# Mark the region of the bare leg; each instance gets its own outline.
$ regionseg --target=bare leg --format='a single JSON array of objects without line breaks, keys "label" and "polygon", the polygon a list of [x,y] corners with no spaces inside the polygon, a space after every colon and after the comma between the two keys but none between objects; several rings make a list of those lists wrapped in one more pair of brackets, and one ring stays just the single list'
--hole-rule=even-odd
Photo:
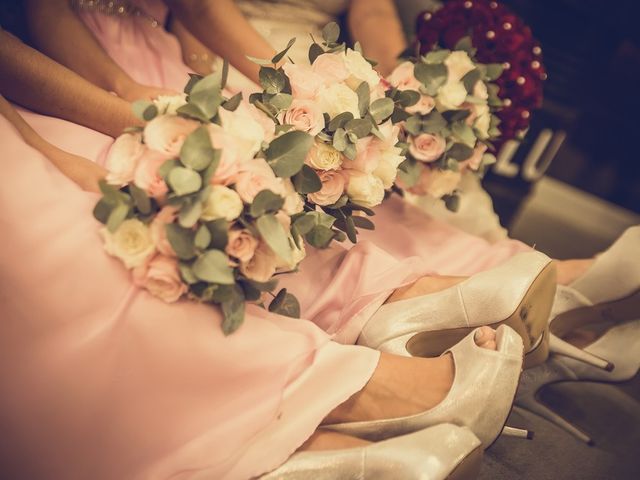
[{"label": "bare leg", "polygon": [[563,285],[569,285],[585,273],[593,263],[595,259],[592,258],[588,259],[575,259],[556,261],[558,278],[558,284]]}]

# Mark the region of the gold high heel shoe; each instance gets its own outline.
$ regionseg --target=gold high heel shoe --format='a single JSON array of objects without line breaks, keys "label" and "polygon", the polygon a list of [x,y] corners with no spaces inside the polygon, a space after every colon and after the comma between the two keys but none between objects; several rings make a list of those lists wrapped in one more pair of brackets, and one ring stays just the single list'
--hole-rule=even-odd
[{"label": "gold high heel shoe", "polygon": [[340,450],[301,452],[293,455],[279,468],[259,478],[263,480],[318,480],[391,478],[407,480],[459,480],[475,478],[479,470],[483,453],[480,442],[469,429],[448,424],[442,424],[409,434],[366,446]]}]

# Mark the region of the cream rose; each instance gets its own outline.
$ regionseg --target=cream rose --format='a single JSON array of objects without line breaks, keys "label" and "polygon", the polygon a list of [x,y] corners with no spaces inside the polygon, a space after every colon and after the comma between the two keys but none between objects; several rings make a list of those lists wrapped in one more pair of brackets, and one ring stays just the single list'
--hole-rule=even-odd
[{"label": "cream rose", "polygon": [[105,166],[108,172],[106,178],[107,182],[111,184],[121,186],[132,181],[134,176],[135,170],[140,159],[146,151],[145,147],[142,143],[142,136],[139,134],[123,134],[118,137],[111,146],[107,155]]},{"label": "cream rose", "polygon": [[175,253],[171,245],[166,236],[166,225],[174,222],[178,213],[178,208],[171,206],[164,206],[158,213],[149,226],[149,229],[152,241],[158,251],[162,254],[169,257],[174,257]]},{"label": "cream rose", "polygon": [[283,259],[277,258],[276,261],[276,271],[288,271],[292,270],[304,259],[306,255],[306,251],[303,239],[299,237],[300,248],[298,248],[292,236],[290,234],[289,238],[289,242],[291,247],[291,260],[292,261],[288,262]]},{"label": "cream rose", "polygon": [[323,78],[324,82],[328,84],[333,83],[337,83],[345,81],[351,75],[347,68],[344,54],[340,53],[325,53],[318,56],[311,67],[312,71]]},{"label": "cream rose", "polygon": [[317,98],[320,109],[325,113],[329,114],[330,118],[334,118],[339,114],[346,112],[351,112],[355,118],[360,118],[358,103],[358,97],[356,93],[346,85],[339,83],[334,83],[320,89]]},{"label": "cream rose", "polygon": [[104,248],[107,253],[121,260],[128,269],[142,265],[155,251],[155,247],[148,228],[145,224],[136,219],[126,219],[113,234],[105,228],[101,229],[100,233],[104,241]]},{"label": "cream rose", "polygon": [[234,113],[223,108],[219,109],[219,114],[223,130],[234,140],[240,157],[245,158],[252,158],[260,149],[265,136],[265,132],[263,128],[251,115],[246,107],[242,103]]},{"label": "cream rose", "polygon": [[486,101],[488,98],[488,90],[486,85],[483,81],[479,80],[478,80],[475,85],[473,89],[473,96]]},{"label": "cream rose", "polygon": [[248,229],[231,229],[228,234],[228,241],[225,250],[227,254],[238,259],[242,263],[246,263],[250,261],[253,256],[255,251],[258,246],[259,242],[251,233]]},{"label": "cream rose", "polygon": [[304,202],[301,196],[295,189],[290,179],[283,179],[282,183],[283,189],[283,193],[285,200],[282,209],[289,215],[294,215],[301,212],[304,208]]},{"label": "cream rose", "polygon": [[187,136],[193,132],[199,125],[198,122],[173,115],[162,115],[156,117],[147,124],[144,130],[144,140],[148,148],[167,155],[173,157],[177,156]]},{"label": "cream rose", "polygon": [[387,79],[390,84],[400,90],[413,90],[418,91],[423,84],[414,77],[414,64],[406,60],[397,66]]},{"label": "cream rose", "polygon": [[136,169],[134,176],[134,184],[138,187],[143,190],[151,197],[161,200],[165,197],[168,191],[168,187],[163,179],[158,172],[162,164],[166,162],[167,158],[164,154],[151,150],[147,150],[140,160]]},{"label": "cream rose", "polygon": [[404,161],[404,157],[401,153],[403,149],[393,146],[392,147],[388,147],[381,151],[379,164],[373,174],[382,180],[382,182],[385,189],[388,189],[392,187],[396,179],[399,165]]},{"label": "cream rose", "polygon": [[249,204],[252,203],[256,195],[261,191],[267,189],[279,195],[283,195],[283,187],[280,179],[276,177],[270,166],[262,159],[254,159],[244,165],[236,177],[235,186],[235,190],[243,201]]},{"label": "cream rose", "polygon": [[272,278],[276,271],[277,263],[277,257],[263,240],[260,242],[253,255],[249,261],[240,264],[240,270],[243,275],[252,280],[260,282],[266,282]]},{"label": "cream rose", "polygon": [[[353,88],[357,88],[360,83],[364,81],[372,88],[376,87],[380,82],[380,76],[373,68],[369,62],[358,52],[348,48],[345,53],[344,63],[352,78],[346,82]],[[355,82],[353,79],[355,76]]]},{"label": "cream rose", "polygon": [[290,82],[292,90],[293,96],[300,99],[311,99],[315,98],[319,90],[324,84],[325,78],[314,71],[311,67],[297,64],[285,63],[282,67]]},{"label": "cream rose", "polygon": [[177,115],[177,109],[186,104],[187,103],[185,94],[178,94],[176,95],[161,95],[156,98],[153,102],[156,107],[161,115],[167,114],[168,115]]},{"label": "cream rose", "polygon": [[475,111],[476,117],[473,126],[478,131],[479,138],[483,139],[487,139],[489,136],[489,132],[491,121],[491,117],[490,110],[488,105],[476,105]]},{"label": "cream rose", "polygon": [[345,173],[348,177],[346,190],[347,194],[352,201],[357,204],[366,207],[371,208],[380,204],[384,197],[384,186],[382,180],[374,175],[361,172],[354,170],[346,170]]},{"label": "cream rose", "polygon": [[439,88],[436,101],[439,111],[454,110],[464,103],[467,95],[467,91],[462,82],[457,81],[455,82],[448,83]]},{"label": "cream rose", "polygon": [[455,191],[461,180],[461,173],[456,171],[435,169],[425,167],[421,173],[420,177],[416,186],[410,189],[411,192],[420,195],[429,195],[435,198],[440,198],[446,195],[451,194]]},{"label": "cream rose", "polygon": [[283,114],[283,123],[291,125],[297,130],[304,131],[315,137],[324,127],[325,123],[323,113],[316,102],[306,99],[294,99],[287,111]]},{"label": "cream rose", "polygon": [[167,257],[162,255],[157,255],[149,262],[139,266],[133,270],[133,278],[135,284],[146,289],[154,296],[159,298],[168,303],[172,303],[178,300],[181,296],[187,292],[188,288],[186,284],[182,282],[177,262],[174,258]]},{"label": "cream rose", "polygon": [[309,200],[316,204],[321,206],[332,205],[341,197],[344,192],[345,186],[345,178],[341,173],[333,171],[325,171],[323,172],[319,172],[318,174],[322,183],[322,187],[320,191],[308,195]]},{"label": "cream rose", "polygon": [[466,74],[474,69],[475,65],[465,51],[454,51],[445,59],[444,63],[448,71],[448,82],[456,82],[461,80]]},{"label": "cream rose", "polygon": [[240,216],[244,207],[243,202],[239,195],[232,189],[222,185],[213,185],[209,195],[204,203],[201,218],[206,221],[210,221],[222,218],[228,221],[234,220]]},{"label": "cream rose", "polygon": [[316,142],[309,152],[306,158],[305,163],[315,169],[320,170],[337,170],[342,166],[343,160],[343,154],[331,146],[321,142]]},{"label": "cream rose", "polygon": [[409,144],[409,151],[413,157],[417,160],[425,162],[431,162],[436,160],[443,154],[446,147],[446,140],[439,135],[424,133],[414,137],[410,137]]}]

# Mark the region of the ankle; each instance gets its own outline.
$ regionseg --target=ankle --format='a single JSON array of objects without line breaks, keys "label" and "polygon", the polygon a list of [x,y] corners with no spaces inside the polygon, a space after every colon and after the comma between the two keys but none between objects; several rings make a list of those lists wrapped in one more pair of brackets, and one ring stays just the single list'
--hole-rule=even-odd
[{"label": "ankle", "polygon": [[590,258],[592,259],[574,259],[570,260],[556,261],[557,267],[557,284],[568,286],[586,273],[596,259]]}]

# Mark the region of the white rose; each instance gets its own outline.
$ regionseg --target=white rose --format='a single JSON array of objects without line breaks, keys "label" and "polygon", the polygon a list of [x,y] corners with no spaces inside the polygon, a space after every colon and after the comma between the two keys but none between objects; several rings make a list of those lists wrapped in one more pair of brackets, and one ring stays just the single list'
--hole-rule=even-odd
[{"label": "white rose", "polygon": [[186,94],[180,94],[176,95],[161,95],[156,98],[153,102],[157,108],[160,114],[168,114],[173,115],[177,114],[177,109],[186,104]]},{"label": "white rose", "polygon": [[304,202],[301,197],[295,189],[292,183],[288,178],[282,182],[284,194],[285,201],[282,209],[289,215],[294,215],[301,212],[304,208]]},{"label": "white rose", "polygon": [[290,234],[288,240],[289,240],[291,255],[291,262],[287,262],[279,257],[276,257],[276,267],[278,271],[289,271],[295,269],[298,264],[306,257],[306,252],[303,237],[299,237],[300,248],[298,248],[294,241],[292,236]]},{"label": "white rose", "polygon": [[227,133],[234,139],[240,155],[243,158],[253,158],[257,152],[261,149],[262,143],[265,138],[265,132],[261,124],[241,105],[236,111],[232,112],[223,108],[219,109],[219,114],[223,130]]},{"label": "white rose", "polygon": [[232,189],[222,185],[212,185],[210,194],[204,203],[201,218],[206,221],[210,221],[222,218],[231,221],[239,217],[243,209],[243,203],[239,195]]},{"label": "white rose", "polygon": [[146,149],[142,143],[140,134],[123,134],[116,139],[110,148],[106,160],[106,167],[108,172],[106,178],[107,182],[111,184],[121,186],[132,181],[135,173],[136,168]]},{"label": "white rose", "polygon": [[436,99],[439,111],[453,110],[459,107],[465,101],[467,94],[466,88],[465,88],[463,82],[457,81],[455,82],[447,83],[439,89]]},{"label": "white rose", "polygon": [[331,119],[340,114],[346,112],[351,112],[355,118],[359,118],[358,97],[356,93],[346,85],[339,83],[335,83],[328,86],[320,88],[317,99],[320,107],[324,113],[328,113]]},{"label": "white rose", "polygon": [[433,169],[430,174],[426,183],[425,189],[428,194],[436,198],[440,198],[446,195],[453,193],[459,184],[461,179],[461,173],[453,170],[445,170]]},{"label": "white rose", "polygon": [[121,260],[127,268],[133,268],[142,265],[155,251],[155,246],[148,227],[143,223],[136,219],[126,219],[114,233],[109,232],[107,228],[100,229],[100,233],[104,241],[104,248],[107,253]]},{"label": "white rose", "polygon": [[473,96],[486,101],[488,98],[488,90],[486,85],[484,81],[478,80],[480,81],[477,81],[473,89]]},{"label": "white rose", "polygon": [[199,122],[174,115],[159,115],[149,122],[144,129],[144,140],[148,148],[170,156],[177,156],[187,136],[200,126]]},{"label": "white rose", "polygon": [[448,70],[448,82],[453,82],[460,81],[466,74],[474,69],[475,65],[465,51],[453,51],[444,62]]},{"label": "white rose", "polygon": [[305,161],[311,167],[318,170],[337,170],[341,167],[343,160],[342,153],[331,146],[320,142],[316,142],[309,152]]},{"label": "white rose", "polygon": [[347,194],[353,202],[359,205],[370,208],[377,206],[381,203],[384,197],[384,186],[382,180],[373,174],[369,174],[353,170],[345,171],[348,176]]},{"label": "white rose", "polygon": [[487,139],[489,136],[489,132],[491,120],[491,116],[490,111],[488,105],[473,105],[472,109],[475,119],[473,126],[478,132],[480,139]]},{"label": "white rose", "polygon": [[380,76],[373,68],[369,62],[358,52],[348,48],[345,53],[345,65],[352,77],[355,77],[356,81],[353,81],[353,78],[348,81],[349,86],[356,89],[360,83],[366,81],[372,89],[380,83]]},{"label": "white rose", "polygon": [[385,189],[391,188],[395,182],[399,166],[405,158],[401,153],[402,149],[394,146],[393,147],[389,147],[381,151],[379,164],[373,174],[382,180],[382,182]]}]

